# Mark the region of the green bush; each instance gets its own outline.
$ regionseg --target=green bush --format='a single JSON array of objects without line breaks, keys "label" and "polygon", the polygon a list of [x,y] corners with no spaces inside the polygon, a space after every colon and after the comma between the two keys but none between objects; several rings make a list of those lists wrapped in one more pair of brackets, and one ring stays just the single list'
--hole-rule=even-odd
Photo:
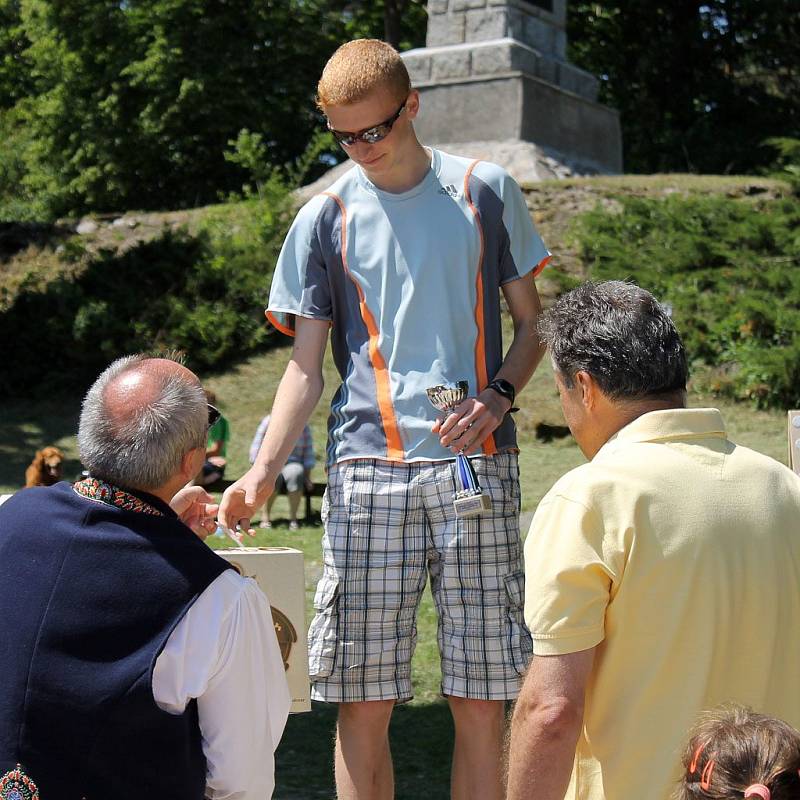
[{"label": "green bush", "polygon": [[759,407],[794,406],[800,404],[800,210],[795,198],[753,202],[722,197],[669,197],[664,199],[621,198],[622,212],[615,213],[599,207],[579,218],[574,225],[581,256],[593,280],[629,279],[650,290],[661,300],[670,305],[690,357],[711,390],[751,401]]},{"label": "green bush", "polygon": [[[32,275],[0,314],[0,338],[16,345],[4,351],[0,396],[24,396],[37,387],[77,386],[81,388],[114,358],[132,352],[170,349],[184,351],[189,367],[202,372],[218,369],[266,344],[270,335],[263,315],[272,269],[290,220],[291,198],[288,188],[276,177],[268,183],[264,201],[252,200],[209,209],[199,232],[165,230],[161,236],[120,253],[105,250],[85,257],[86,265],[76,278],[66,274],[44,285]],[[66,248],[62,258],[68,260],[75,247]]]}]

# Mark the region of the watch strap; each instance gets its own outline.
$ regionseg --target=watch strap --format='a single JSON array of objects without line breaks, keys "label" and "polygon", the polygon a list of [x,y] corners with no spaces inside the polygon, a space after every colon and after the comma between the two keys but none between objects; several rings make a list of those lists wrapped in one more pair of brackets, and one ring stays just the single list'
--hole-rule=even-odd
[{"label": "watch strap", "polygon": [[511,407],[508,413],[514,412],[519,410],[514,404],[516,393],[515,387],[508,381],[504,379],[494,379],[488,383],[487,388],[491,389],[510,401]]}]

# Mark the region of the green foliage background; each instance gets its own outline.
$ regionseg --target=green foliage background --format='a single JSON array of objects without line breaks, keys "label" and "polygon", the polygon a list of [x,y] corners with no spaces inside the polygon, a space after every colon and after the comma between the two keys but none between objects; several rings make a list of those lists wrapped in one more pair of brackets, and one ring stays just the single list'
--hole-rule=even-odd
[{"label": "green foliage background", "polygon": [[84,384],[118,356],[137,351],[179,350],[185,352],[189,367],[203,373],[228,365],[267,344],[270,335],[262,311],[273,265],[289,223],[292,205],[288,187],[275,178],[262,187],[263,197],[207,210],[198,231],[164,229],[162,236],[123,251],[101,250],[95,254],[85,252],[79,236],[66,241],[62,258],[77,262],[73,271],[66,270],[56,280],[44,281],[32,270],[0,315],[0,340],[21,343],[5,352],[0,397],[24,396],[35,388],[43,390]]},{"label": "green foliage background", "polygon": [[766,201],[757,205],[724,197],[671,197],[660,199],[620,197],[621,211],[614,214],[600,207],[578,219],[575,228],[582,258],[593,280],[632,279],[672,306],[674,318],[700,379],[712,392],[750,401],[760,407],[796,407],[800,402],[800,206],[794,198]]},{"label": "green foliage background", "polygon": [[[267,162],[275,167],[299,157],[321,120],[312,99],[323,64],[338,45],[352,37],[383,35],[382,3],[376,4],[294,0],[259,3],[241,0],[0,0],[0,136],[5,145],[0,158],[0,219],[51,219],[63,214],[135,209],[174,209],[204,205],[240,188],[247,173],[223,156],[229,142],[245,128],[262,136]],[[401,46],[412,46],[424,39],[424,4],[407,3]]]},{"label": "green foliage background", "polygon": [[571,60],[601,78],[600,100],[620,110],[626,172],[643,173],[678,171],[717,174],[758,172],[774,159],[774,153],[763,144],[768,137],[800,137],[800,14],[794,0],[570,0],[568,7],[568,39]]},{"label": "green foliage background", "polygon": [[[400,50],[425,44],[426,0],[272,0],[268,3],[223,0],[0,0],[0,220],[51,220],[60,215],[133,209],[176,209],[207,204],[240,188],[247,175],[240,165],[223,157],[229,142],[245,130],[262,137],[267,162],[274,167],[297,158],[321,122],[312,99],[322,65],[339,44],[354,37],[384,37],[393,26]],[[621,111],[626,172],[687,171],[705,173],[752,173],[767,170],[777,156],[766,139],[800,138],[800,16],[792,0],[571,0],[567,7],[570,59],[601,78],[601,100]],[[341,156],[331,147],[327,161]]]}]

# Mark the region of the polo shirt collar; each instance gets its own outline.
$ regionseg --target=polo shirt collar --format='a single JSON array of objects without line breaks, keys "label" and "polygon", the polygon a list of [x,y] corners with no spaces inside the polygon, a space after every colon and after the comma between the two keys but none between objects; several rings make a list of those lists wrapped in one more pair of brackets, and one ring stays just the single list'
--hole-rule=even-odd
[{"label": "polo shirt collar", "polygon": [[642,442],[655,441],[678,440],[690,438],[727,438],[724,422],[719,411],[713,408],[691,409],[678,408],[674,409],[659,410],[646,413],[632,421],[609,439],[608,444],[614,441]]}]

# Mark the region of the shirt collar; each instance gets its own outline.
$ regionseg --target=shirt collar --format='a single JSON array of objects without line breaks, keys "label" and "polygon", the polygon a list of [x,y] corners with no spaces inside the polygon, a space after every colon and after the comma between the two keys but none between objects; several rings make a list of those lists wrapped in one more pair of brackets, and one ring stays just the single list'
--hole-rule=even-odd
[{"label": "shirt collar", "polygon": [[691,438],[727,438],[724,422],[719,411],[713,408],[695,409],[676,408],[672,409],[652,411],[644,414],[635,419],[610,438],[604,447],[614,441],[629,442],[649,442],[686,439]]},{"label": "shirt collar", "polygon": [[133,490],[116,486],[96,478],[88,477],[75,483],[72,488],[78,494],[87,499],[132,512],[177,519],[177,515],[167,503],[155,496],[141,490]]}]

